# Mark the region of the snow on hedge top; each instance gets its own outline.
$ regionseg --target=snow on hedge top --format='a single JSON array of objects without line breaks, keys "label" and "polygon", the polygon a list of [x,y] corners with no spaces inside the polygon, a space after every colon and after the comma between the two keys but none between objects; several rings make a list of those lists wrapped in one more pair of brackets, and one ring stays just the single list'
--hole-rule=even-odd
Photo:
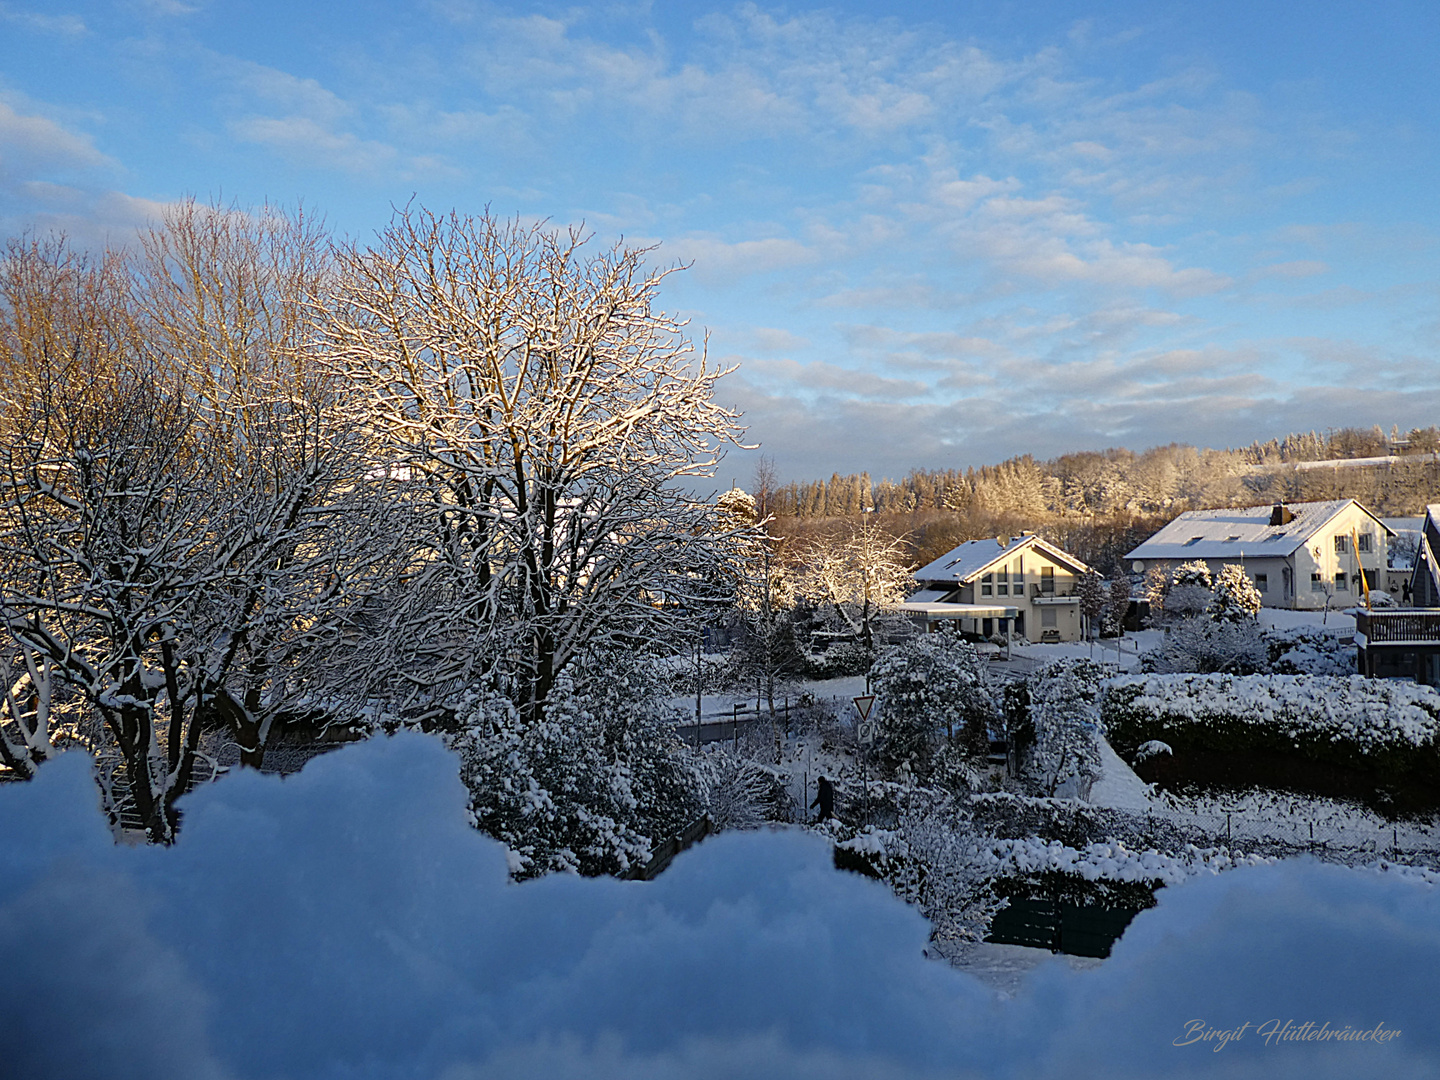
[{"label": "snow on hedge top", "polygon": [[1222,721],[1281,726],[1290,734],[1327,735],[1334,741],[1353,740],[1365,753],[1403,743],[1416,747],[1434,745],[1440,722],[1440,694],[1428,686],[1389,680],[1371,680],[1360,676],[1338,677],[1299,675],[1156,674],[1117,677],[1105,691],[1103,715],[1108,723],[1124,713],[1160,716],[1168,722],[1208,723]]},{"label": "snow on hedge top", "polygon": [[1137,851],[1118,841],[1091,843],[1079,849],[1056,842],[1032,838],[999,841],[993,849],[998,873],[1026,874],[1051,871],[1075,875],[1089,881],[1150,882],[1158,881],[1168,885],[1180,884],[1192,877],[1217,874],[1239,866],[1271,864],[1277,860],[1269,857],[1229,851],[1225,848],[1200,848],[1187,844],[1175,855],[1151,849]]}]

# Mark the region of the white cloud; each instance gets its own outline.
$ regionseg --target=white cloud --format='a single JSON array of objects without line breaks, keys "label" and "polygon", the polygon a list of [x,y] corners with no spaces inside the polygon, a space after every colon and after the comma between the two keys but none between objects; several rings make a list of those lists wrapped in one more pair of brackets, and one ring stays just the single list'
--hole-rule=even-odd
[{"label": "white cloud", "polygon": [[693,272],[698,281],[709,282],[733,281],[738,278],[791,268],[816,262],[821,257],[818,252],[793,238],[775,237],[729,241],[707,234],[688,234],[665,239],[660,255],[694,263]]},{"label": "white cloud", "polygon": [[81,17],[73,14],[43,14],[16,8],[8,4],[0,3],[0,20],[43,33],[49,33],[72,37],[80,36],[87,32],[86,25]]},{"label": "white cloud", "polygon": [[81,170],[114,167],[116,163],[96,148],[90,136],[73,132],[43,116],[22,114],[4,100],[0,100],[0,169],[9,174]]},{"label": "white cloud", "polygon": [[348,172],[373,173],[392,165],[400,157],[395,148],[387,144],[361,138],[348,132],[333,132],[309,117],[290,116],[286,117],[254,117],[232,121],[228,127],[234,136],[244,141],[270,147],[292,161],[311,167],[334,167]]}]

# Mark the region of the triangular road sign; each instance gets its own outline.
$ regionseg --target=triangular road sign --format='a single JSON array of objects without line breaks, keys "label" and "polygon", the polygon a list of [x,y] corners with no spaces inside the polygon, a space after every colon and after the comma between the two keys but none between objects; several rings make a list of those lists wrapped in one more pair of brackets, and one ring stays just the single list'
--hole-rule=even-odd
[{"label": "triangular road sign", "polygon": [[864,695],[855,697],[853,701],[860,715],[862,722],[868,719],[875,700],[875,695]]}]

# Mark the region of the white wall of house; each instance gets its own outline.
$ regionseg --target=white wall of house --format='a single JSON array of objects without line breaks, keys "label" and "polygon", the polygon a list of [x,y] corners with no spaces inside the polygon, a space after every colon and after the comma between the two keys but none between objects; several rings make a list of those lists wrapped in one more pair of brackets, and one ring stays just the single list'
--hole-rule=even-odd
[{"label": "white wall of house", "polygon": [[[1355,576],[1361,566],[1372,589],[1385,580],[1387,556],[1385,532],[1369,515],[1352,504],[1310,539],[1294,555],[1297,589],[1295,608],[1317,610],[1325,608],[1328,599],[1330,608],[1352,606],[1364,597]],[[1353,551],[1351,537],[1352,527],[1360,542],[1360,552]]]}]

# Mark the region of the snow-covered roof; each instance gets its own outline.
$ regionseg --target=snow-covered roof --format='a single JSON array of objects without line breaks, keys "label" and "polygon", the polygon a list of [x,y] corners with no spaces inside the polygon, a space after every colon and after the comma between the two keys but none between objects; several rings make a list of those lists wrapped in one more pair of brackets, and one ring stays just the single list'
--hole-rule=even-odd
[{"label": "snow-covered roof", "polygon": [[1270,524],[1274,505],[1191,511],[1185,512],[1126,555],[1125,559],[1221,559],[1287,557],[1304,545],[1352,503],[1377,522],[1387,535],[1394,533],[1383,521],[1353,499],[1285,504],[1293,517],[1288,523],[1274,526]]},{"label": "snow-covered roof", "polygon": [[970,581],[994,565],[1026,549],[1033,548],[1040,550],[1049,558],[1068,566],[1079,574],[1087,569],[1086,564],[1033,534],[1023,534],[1001,543],[1001,537],[965,542],[915,572],[912,577],[918,582],[927,583],[952,582],[957,585]]},{"label": "snow-covered roof", "polygon": [[922,589],[907,597],[905,603],[910,604],[929,604],[941,602],[949,595],[955,591],[954,586],[944,586],[946,587]]}]

